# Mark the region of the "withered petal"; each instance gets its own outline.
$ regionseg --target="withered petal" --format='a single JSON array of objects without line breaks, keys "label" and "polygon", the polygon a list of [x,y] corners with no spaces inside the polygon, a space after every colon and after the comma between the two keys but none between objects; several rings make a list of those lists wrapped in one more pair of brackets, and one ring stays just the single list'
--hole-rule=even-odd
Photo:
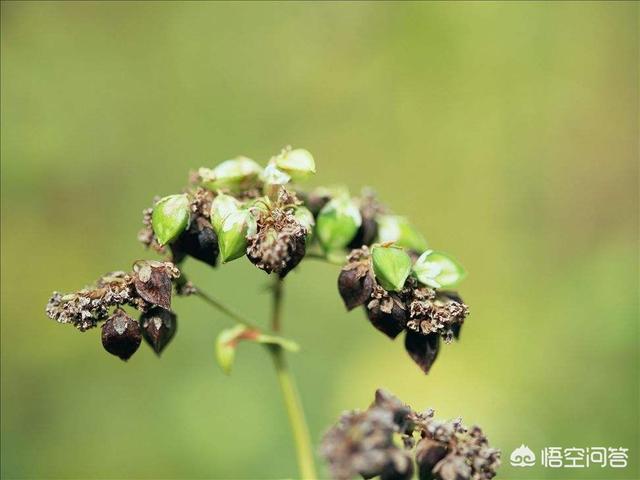
[{"label": "withered petal", "polygon": [[425,374],[428,374],[437,357],[440,344],[440,336],[437,332],[426,335],[419,334],[408,330],[405,337],[405,349],[417,365],[422,369]]},{"label": "withered petal", "polygon": [[162,267],[152,268],[150,277],[148,281],[144,282],[136,275],[134,283],[137,292],[144,300],[154,305],[160,306],[168,310],[171,308],[171,297],[172,283],[170,277]]}]

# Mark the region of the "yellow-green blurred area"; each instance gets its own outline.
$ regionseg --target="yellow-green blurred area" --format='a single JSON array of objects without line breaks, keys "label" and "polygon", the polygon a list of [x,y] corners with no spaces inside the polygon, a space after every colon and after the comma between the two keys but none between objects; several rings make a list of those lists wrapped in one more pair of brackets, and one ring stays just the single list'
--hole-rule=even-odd
[{"label": "yellow-green blurred area", "polygon": [[[109,270],[128,269],[134,259],[155,257],[136,241],[143,211],[155,196],[179,192],[187,184],[188,170],[244,154],[262,163],[288,143],[312,151],[319,171],[309,185],[347,184],[354,193],[370,184],[393,211],[407,215],[424,233],[432,247],[452,253],[470,273],[459,291],[472,310],[458,343],[444,346],[431,374],[425,377],[404,351],[401,339],[393,343],[369,325],[362,311],[346,313],[336,289],[337,267],[309,260],[286,279],[285,334],[301,343],[302,351],[291,356],[316,447],[324,430],[346,409],[367,408],[377,387],[385,387],[419,410],[433,406],[439,416],[480,424],[503,453],[502,478],[635,479],[639,474],[638,255],[638,4],[609,2],[525,3],[371,3],[3,2],[2,7],[2,459],[2,478],[290,478],[298,475],[289,428],[270,360],[258,345],[241,344],[231,377],[225,377],[214,361],[214,337],[231,322],[195,298],[174,299],[180,331],[159,360],[145,344],[127,364],[103,351],[97,328],[84,334],[46,318],[43,309],[52,290],[75,291]],[[264,326],[269,312],[268,276],[243,259],[213,270],[189,259],[184,270],[204,289]],[[508,454],[523,442],[539,454],[541,447],[629,447],[627,469],[512,468]]]}]

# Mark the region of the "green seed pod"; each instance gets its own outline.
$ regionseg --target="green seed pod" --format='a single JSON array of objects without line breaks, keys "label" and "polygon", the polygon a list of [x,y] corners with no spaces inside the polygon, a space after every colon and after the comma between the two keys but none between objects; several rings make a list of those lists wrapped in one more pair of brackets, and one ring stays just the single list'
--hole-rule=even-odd
[{"label": "green seed pod", "polygon": [[186,228],[189,222],[190,214],[190,203],[186,194],[178,194],[165,197],[158,201],[154,207],[152,215],[152,227],[160,245],[164,245],[170,242],[179,236]]},{"label": "green seed pod", "polygon": [[315,224],[315,220],[310,210],[303,206],[297,206],[294,215],[295,219],[306,229],[306,244],[309,245],[313,240],[314,228]]},{"label": "green seed pod", "polygon": [[347,196],[342,196],[331,200],[320,210],[316,222],[316,232],[319,240],[326,252],[341,249],[347,246],[356,234],[362,222],[362,218],[358,208],[352,200]]},{"label": "green seed pod", "polygon": [[293,180],[298,181],[303,180],[316,173],[315,162],[311,153],[304,149],[294,149],[292,150],[286,150],[275,158],[275,164],[277,168],[288,174]]},{"label": "green seed pod", "polygon": [[413,271],[420,282],[432,288],[449,288],[458,284],[467,275],[463,267],[447,254],[442,252],[431,250],[426,250],[418,259],[413,267]]},{"label": "green seed pod", "polygon": [[401,247],[418,252],[424,251],[427,247],[427,242],[420,232],[415,229],[405,217],[394,215],[380,215],[377,217],[378,229],[378,242],[385,243],[392,242]]},{"label": "green seed pod", "polygon": [[248,158],[240,156],[234,159],[224,161],[212,169],[205,168],[201,168],[198,172],[201,178],[203,186],[211,190],[227,189],[231,191],[240,191],[249,188],[255,184],[262,171],[262,167],[254,161]]},{"label": "green seed pod", "polygon": [[217,232],[220,251],[220,256],[223,263],[229,262],[245,255],[247,246],[247,235],[252,216],[248,210],[243,209],[231,213],[225,218],[221,226]]},{"label": "green seed pod", "polygon": [[225,219],[232,213],[236,212],[240,209],[239,202],[232,196],[224,194],[218,194],[212,202],[210,214],[211,224],[216,232],[220,230]]},{"label": "green seed pod", "polygon": [[402,249],[394,246],[375,246],[372,250],[372,262],[374,273],[379,284],[388,291],[400,291],[403,287],[407,278],[411,271],[411,259],[407,253]]}]

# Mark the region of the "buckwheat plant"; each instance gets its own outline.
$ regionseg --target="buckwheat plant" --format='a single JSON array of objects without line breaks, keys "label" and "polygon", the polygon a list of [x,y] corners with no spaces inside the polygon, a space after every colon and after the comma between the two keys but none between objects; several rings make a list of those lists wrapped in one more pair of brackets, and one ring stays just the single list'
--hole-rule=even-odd
[{"label": "buckwheat plant", "polygon": [[[233,325],[219,332],[214,348],[217,361],[224,373],[230,373],[239,342],[261,344],[272,358],[292,429],[301,479],[316,478],[312,447],[302,406],[288,364],[287,352],[297,352],[298,344],[282,336],[282,306],[284,279],[305,259],[319,260],[342,267],[336,284],[348,311],[360,306],[373,326],[393,340],[404,331],[404,346],[410,357],[426,375],[432,367],[442,344],[458,338],[469,309],[453,289],[466,275],[461,266],[448,254],[428,248],[424,237],[403,217],[391,213],[368,189],[355,198],[344,188],[304,189],[300,184],[315,173],[315,162],[309,151],[287,147],[263,166],[244,156],[225,161],[212,168],[201,168],[191,173],[189,186],[180,193],[155,198],[152,207],[143,211],[143,227],[137,239],[163,259],[135,261],[130,272],[118,271],[105,274],[89,286],[70,294],[53,293],[46,307],[47,315],[58,322],[72,324],[82,332],[101,324],[103,348],[126,362],[138,349],[143,339],[159,356],[176,334],[177,316],[171,309],[172,294],[198,297],[233,321]],[[189,281],[181,267],[188,256],[214,268],[243,257],[273,278],[270,328],[261,328]],[[405,427],[393,426],[375,412],[346,417],[343,423],[359,429],[364,421],[368,432],[381,436],[385,449],[381,455],[377,441],[358,444],[358,456],[345,450],[343,428],[333,429],[325,438],[322,451],[329,460],[332,476],[345,479],[357,474],[387,478],[408,478],[407,453],[393,446],[388,433]],[[427,432],[432,420],[414,415],[413,422],[427,440],[449,445],[437,451],[447,452],[430,471],[435,478],[492,478],[475,474],[475,457],[456,453],[465,445],[456,425],[444,441]],[[359,455],[380,457],[379,461],[363,460]],[[484,470],[490,472],[498,465],[494,462]],[[432,449],[423,455],[435,459]],[[444,472],[456,471],[457,477]]]}]

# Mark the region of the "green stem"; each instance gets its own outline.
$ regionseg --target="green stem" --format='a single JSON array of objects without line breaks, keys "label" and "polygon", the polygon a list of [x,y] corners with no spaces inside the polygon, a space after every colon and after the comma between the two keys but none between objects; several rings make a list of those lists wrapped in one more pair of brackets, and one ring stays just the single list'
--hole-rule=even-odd
[{"label": "green stem", "polygon": [[[296,451],[300,477],[306,480],[317,478],[315,469],[313,451],[308,427],[300,398],[292,375],[289,369],[284,350],[278,346],[271,346],[270,350],[291,427]],[[283,289],[283,281],[277,276],[273,288],[272,327],[275,332],[279,332],[281,327]]]},{"label": "green stem", "polygon": [[238,314],[233,311],[217,300],[207,294],[203,292],[199,289],[196,289],[195,295],[202,299],[211,306],[215,308],[237,322],[249,328],[254,329],[259,331],[260,329],[256,326],[251,323]]},{"label": "green stem", "polygon": [[320,261],[333,265],[340,266],[340,267],[344,266],[346,260],[340,260],[336,258],[332,258],[326,255],[314,252],[306,252],[304,259],[310,259]]},{"label": "green stem", "polygon": [[315,470],[313,452],[309,432],[301,402],[294,380],[288,367],[283,348],[278,346],[274,346],[270,348],[276,372],[290,424],[296,449],[297,460],[301,479],[308,480],[317,478]]},{"label": "green stem", "polygon": [[[291,427],[296,448],[297,460],[301,479],[310,480],[317,478],[315,470],[313,451],[308,427],[298,392],[287,363],[284,350],[279,346],[269,345],[267,349],[271,355]],[[255,330],[261,330],[214,298],[195,287],[195,295],[213,307],[239,323]],[[281,327],[281,317],[283,293],[282,282],[278,277],[273,289],[273,307],[271,323],[274,331],[278,332]]]}]

